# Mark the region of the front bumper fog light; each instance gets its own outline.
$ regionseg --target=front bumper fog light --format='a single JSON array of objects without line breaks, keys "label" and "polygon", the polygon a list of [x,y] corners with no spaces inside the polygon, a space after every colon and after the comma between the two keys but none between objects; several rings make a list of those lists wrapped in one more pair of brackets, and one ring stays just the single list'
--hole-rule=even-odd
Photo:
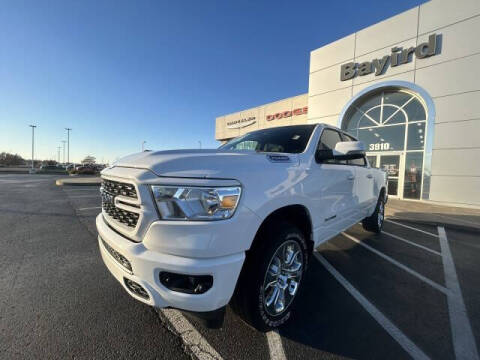
[{"label": "front bumper fog light", "polygon": [[167,272],[161,272],[159,276],[161,283],[170,290],[190,294],[202,294],[209,290],[213,285],[213,277],[210,275],[194,275],[178,274]]},{"label": "front bumper fog light", "polygon": [[133,293],[144,299],[149,299],[149,296],[145,289],[139,284],[129,279],[125,278],[124,277],[124,282],[127,288]]}]

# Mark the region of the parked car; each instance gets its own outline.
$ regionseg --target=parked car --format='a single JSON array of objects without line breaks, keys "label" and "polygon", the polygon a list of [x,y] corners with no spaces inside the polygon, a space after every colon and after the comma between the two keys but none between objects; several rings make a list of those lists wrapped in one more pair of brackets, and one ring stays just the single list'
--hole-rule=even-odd
[{"label": "parked car", "polygon": [[387,177],[385,172],[370,166],[366,157],[363,143],[341,130],[324,124],[281,127],[255,131],[230,141],[216,150],[183,150],[138,153],[121,159],[113,166],[102,171],[102,212],[96,219],[100,252],[109,271],[135,299],[159,308],[171,307],[195,313],[211,327],[219,327],[222,323],[226,305],[230,303],[235,311],[247,322],[261,331],[266,331],[284,324],[294,312],[296,298],[303,281],[312,251],[319,245],[360,221],[367,230],[379,233],[382,228],[386,201]]},{"label": "parked car", "polygon": [[94,166],[90,165],[84,165],[76,168],[75,172],[80,175],[93,175],[97,173],[98,172]]},{"label": "parked car", "polygon": [[65,173],[65,169],[61,166],[59,165],[55,165],[52,164],[48,165],[41,165],[39,169],[40,172],[49,173]]}]

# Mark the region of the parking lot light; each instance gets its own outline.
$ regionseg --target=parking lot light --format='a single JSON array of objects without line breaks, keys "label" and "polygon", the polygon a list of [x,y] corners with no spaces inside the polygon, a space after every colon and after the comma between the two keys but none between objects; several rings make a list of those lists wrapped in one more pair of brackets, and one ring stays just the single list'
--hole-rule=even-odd
[{"label": "parking lot light", "polygon": [[34,131],[37,126],[35,125],[30,125],[28,126],[32,128],[32,164],[31,169],[32,167],[32,173],[34,170]]},{"label": "parking lot light", "polygon": [[73,128],[65,128],[66,131],[67,129],[67,162],[69,165],[69,134],[72,129]]}]

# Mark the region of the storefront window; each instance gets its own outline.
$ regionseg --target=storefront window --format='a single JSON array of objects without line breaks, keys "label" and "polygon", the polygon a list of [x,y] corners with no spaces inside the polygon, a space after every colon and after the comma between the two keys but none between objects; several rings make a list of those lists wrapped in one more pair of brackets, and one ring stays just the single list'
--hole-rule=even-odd
[{"label": "storefront window", "polygon": [[413,121],[424,121],[426,120],[426,116],[425,109],[422,104],[418,101],[412,101],[407,104],[404,107],[405,112],[408,114],[408,119],[410,122]]},{"label": "storefront window", "polygon": [[408,91],[391,89],[368,94],[353,103],[343,120],[342,127],[365,144],[369,163],[386,171],[389,179],[388,194],[394,196],[412,199],[420,199],[423,179],[423,171],[424,153],[426,138],[426,123],[427,115],[423,101],[417,95]]},{"label": "storefront window", "polygon": [[[423,105],[417,96],[408,92],[402,91],[390,90],[377,93],[367,97],[354,105],[347,115],[347,119],[344,123],[344,128],[350,133],[366,143],[367,151],[393,151],[414,150],[420,150],[424,148],[424,137],[426,114]],[[408,146],[405,142],[406,139],[405,134],[407,124],[413,121],[422,121],[412,126],[409,125],[409,134]]]},{"label": "storefront window", "polygon": [[410,123],[408,126],[408,133],[407,150],[421,150],[424,148],[425,136],[425,122],[418,122],[416,123]]},{"label": "storefront window", "polygon": [[400,151],[404,149],[405,131],[405,124],[381,127],[377,127],[365,129],[357,129],[357,133],[354,135],[366,144],[366,150],[370,152],[383,151]]},{"label": "storefront window", "polygon": [[404,186],[403,197],[413,199],[420,199],[422,180],[423,154],[422,152],[411,152],[406,154],[405,169]]}]

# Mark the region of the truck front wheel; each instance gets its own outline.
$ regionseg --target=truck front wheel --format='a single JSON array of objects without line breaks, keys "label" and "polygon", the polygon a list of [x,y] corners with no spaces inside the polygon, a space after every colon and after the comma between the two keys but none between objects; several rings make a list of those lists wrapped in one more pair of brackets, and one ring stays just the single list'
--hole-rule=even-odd
[{"label": "truck front wheel", "polygon": [[248,255],[238,283],[236,293],[232,302],[232,308],[249,324],[261,331],[268,331],[285,323],[291,316],[294,305],[308,262],[309,256],[308,249],[304,234],[295,226],[288,224],[281,224],[266,230]]},{"label": "truck front wheel", "polygon": [[385,199],[383,193],[379,197],[374,213],[369,217],[363,219],[362,224],[365,230],[377,233],[380,233],[382,230],[384,220],[385,212]]}]

